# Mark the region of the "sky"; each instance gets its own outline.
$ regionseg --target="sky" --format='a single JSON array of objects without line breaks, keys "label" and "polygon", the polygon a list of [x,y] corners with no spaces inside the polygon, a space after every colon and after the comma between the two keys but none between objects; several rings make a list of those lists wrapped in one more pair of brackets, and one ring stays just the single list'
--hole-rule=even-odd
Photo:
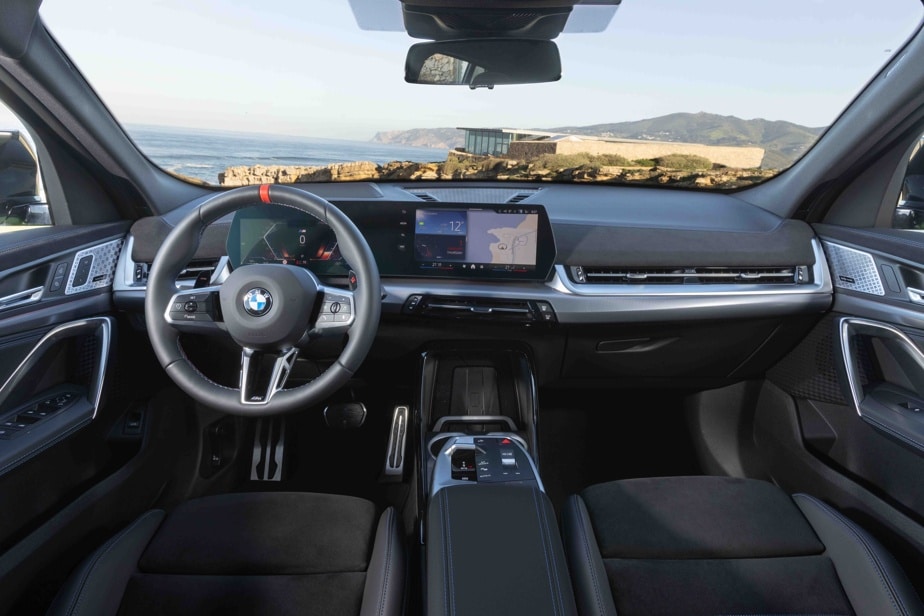
[{"label": "sky", "polygon": [[[555,83],[496,87],[492,90],[404,83],[404,59],[409,46],[419,42],[402,31],[361,30],[348,0],[263,0],[257,3],[228,0],[45,0],[40,10],[43,21],[120,121],[130,123],[366,140],[379,131],[421,127],[494,126],[538,128],[636,120],[677,112],[705,112],[826,127],[921,24],[921,0],[624,0],[603,32],[562,33],[555,41],[562,56],[563,78]],[[389,3],[397,16],[398,0],[353,0],[354,4]]]}]

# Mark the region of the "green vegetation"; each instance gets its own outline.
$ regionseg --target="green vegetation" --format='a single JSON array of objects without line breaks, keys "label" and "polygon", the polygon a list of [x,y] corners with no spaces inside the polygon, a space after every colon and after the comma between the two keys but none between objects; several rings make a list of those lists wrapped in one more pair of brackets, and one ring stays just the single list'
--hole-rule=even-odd
[{"label": "green vegetation", "polygon": [[654,167],[657,163],[652,159],[637,159],[632,161],[632,165],[640,167]]},{"label": "green vegetation", "polygon": [[605,166],[630,166],[631,162],[623,156],[616,154],[608,154],[596,155],[584,153],[577,153],[573,154],[544,154],[529,162],[534,168],[551,170],[568,169],[583,167],[599,168]]},{"label": "green vegetation", "polygon": [[711,169],[713,165],[712,161],[702,156],[686,154],[669,154],[664,156],[655,158],[655,162],[657,166],[673,169],[682,170],[706,170]]}]

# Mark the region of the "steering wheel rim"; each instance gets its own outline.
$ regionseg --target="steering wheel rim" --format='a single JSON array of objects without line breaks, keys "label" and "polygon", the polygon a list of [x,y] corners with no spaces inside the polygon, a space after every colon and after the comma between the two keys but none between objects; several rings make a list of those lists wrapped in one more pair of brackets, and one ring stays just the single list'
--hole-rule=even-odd
[{"label": "steering wheel rim", "polygon": [[[235,188],[209,198],[177,224],[160,247],[149,271],[145,301],[146,326],[156,357],[172,380],[193,399],[211,408],[242,416],[263,416],[297,411],[318,403],[336,391],[354,375],[365,358],[375,338],[381,310],[381,289],[378,269],[372,252],[358,228],[344,213],[323,198],[293,186],[275,184]],[[340,252],[355,274],[356,286],[352,293],[352,319],[346,344],[336,361],[312,381],[293,388],[270,391],[264,401],[244,401],[242,393],[246,388],[248,348],[242,346],[241,388],[232,388],[216,383],[199,371],[186,355],[180,343],[181,328],[167,320],[171,303],[179,294],[175,281],[194,256],[202,233],[208,225],[233,212],[260,203],[270,203],[295,208],[312,215],[331,227],[337,238]],[[341,290],[318,286],[323,290],[339,292]],[[217,325],[211,330],[217,334],[223,327]],[[288,358],[294,363],[294,353]]]}]

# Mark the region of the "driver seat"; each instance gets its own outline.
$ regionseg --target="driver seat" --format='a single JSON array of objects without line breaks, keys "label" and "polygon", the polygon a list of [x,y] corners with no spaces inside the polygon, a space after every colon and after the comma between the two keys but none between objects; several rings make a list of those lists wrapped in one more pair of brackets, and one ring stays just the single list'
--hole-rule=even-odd
[{"label": "driver seat", "polygon": [[168,513],[162,510],[148,511],[94,552],[72,573],[50,608],[49,614],[62,615],[244,614],[271,614],[277,616],[302,614],[395,616],[404,610],[405,556],[396,510],[390,507],[377,516],[375,504],[356,497],[326,494],[258,492],[215,495],[186,501]]}]

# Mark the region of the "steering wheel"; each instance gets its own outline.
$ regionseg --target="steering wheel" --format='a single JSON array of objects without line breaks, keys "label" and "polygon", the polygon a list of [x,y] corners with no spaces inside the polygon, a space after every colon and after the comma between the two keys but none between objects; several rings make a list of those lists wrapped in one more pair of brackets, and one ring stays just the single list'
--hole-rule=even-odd
[{"label": "steering wheel", "polygon": [[[321,197],[285,184],[239,187],[209,198],[188,215],[171,231],[157,253],[148,277],[145,305],[146,327],[157,358],[173,381],[192,398],[209,407],[236,415],[262,416],[299,410],[320,402],[341,387],[357,371],[374,341],[381,310],[381,285],[376,261],[361,232],[343,212]],[[340,252],[355,274],[355,287],[351,290],[323,285],[313,273],[301,267],[273,264],[244,265],[234,270],[222,283],[210,287],[180,290],[174,282],[193,257],[205,227],[236,210],[263,202],[281,205],[307,212],[330,226],[337,238]],[[212,381],[195,367],[181,348],[180,336],[182,332],[229,336],[242,349],[239,388],[230,388]],[[314,380],[289,390],[284,388],[299,349],[319,337],[347,334],[347,343],[336,360]]]}]

